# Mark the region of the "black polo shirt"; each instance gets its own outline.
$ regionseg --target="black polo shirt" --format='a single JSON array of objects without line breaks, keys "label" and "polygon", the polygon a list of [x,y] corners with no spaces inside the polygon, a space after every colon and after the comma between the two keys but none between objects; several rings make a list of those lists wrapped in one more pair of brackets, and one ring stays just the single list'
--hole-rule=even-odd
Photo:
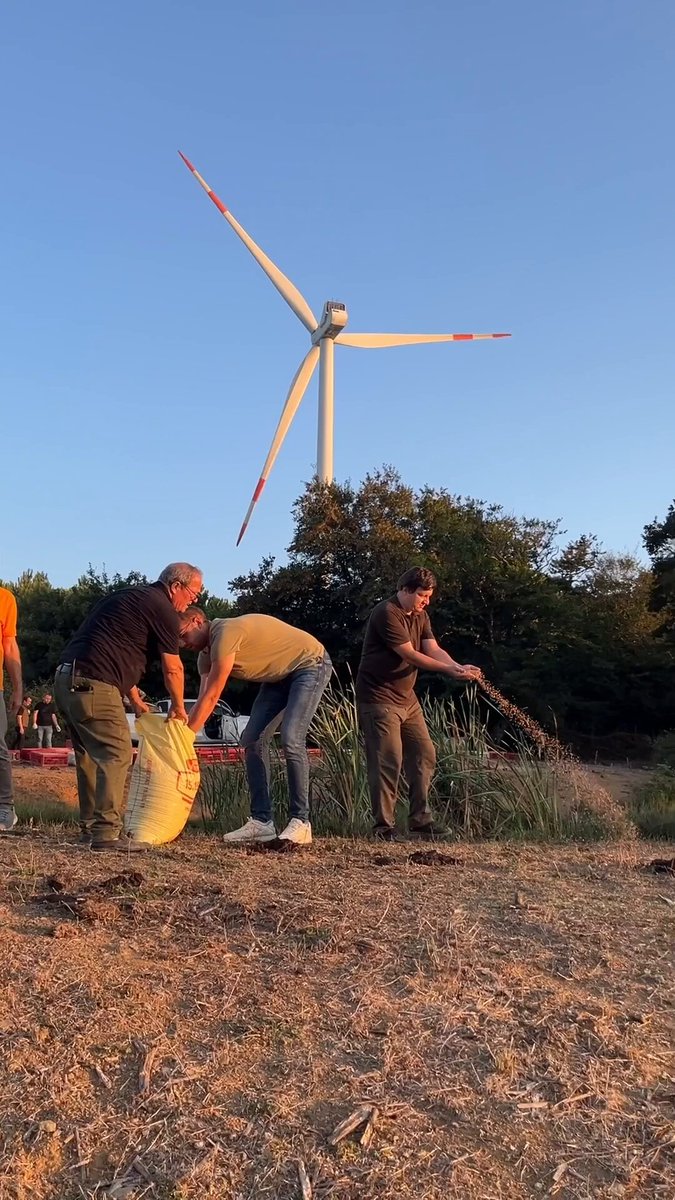
[{"label": "black polo shirt", "polygon": [[432,639],[433,635],[427,611],[405,613],[396,595],[379,604],[373,609],[366,628],[361,660],[358,670],[356,684],[357,699],[363,703],[378,703],[398,705],[406,705],[412,697],[418,672],[416,667],[402,659],[394,648],[410,642],[416,651],[420,651],[423,641]]},{"label": "black polo shirt", "polygon": [[115,685],[123,696],[139,682],[145,671],[148,658],[157,658],[162,653],[179,654],[179,618],[170,601],[168,590],[161,582],[129,588],[109,594],[97,603],[68,644],[61,657],[61,663],[75,663],[77,673]]},{"label": "black polo shirt", "polygon": [[52,718],[56,715],[55,705],[51,702],[47,703],[43,701],[39,701],[35,708],[36,718],[36,723],[38,727],[47,727],[53,724]]}]

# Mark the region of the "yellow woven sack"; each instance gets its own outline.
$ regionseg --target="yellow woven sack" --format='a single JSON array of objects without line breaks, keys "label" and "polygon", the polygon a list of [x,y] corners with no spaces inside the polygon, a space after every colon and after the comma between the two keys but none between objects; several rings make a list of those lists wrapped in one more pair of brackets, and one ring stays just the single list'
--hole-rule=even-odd
[{"label": "yellow woven sack", "polygon": [[131,775],[128,799],[124,822],[125,832],[136,840],[159,844],[167,843],[175,839],[182,831],[188,819],[200,782],[199,764],[194,747],[195,735],[186,725],[176,720],[166,720],[164,716],[147,713],[138,718],[135,727],[139,737],[138,753]]}]

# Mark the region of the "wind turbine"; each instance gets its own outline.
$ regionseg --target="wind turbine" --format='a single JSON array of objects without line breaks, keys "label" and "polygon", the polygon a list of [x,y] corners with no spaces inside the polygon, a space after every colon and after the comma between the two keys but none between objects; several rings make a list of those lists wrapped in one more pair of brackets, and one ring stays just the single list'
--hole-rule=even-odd
[{"label": "wind turbine", "polygon": [[425,343],[482,340],[509,337],[508,333],[401,334],[391,333],[345,333],[348,316],[345,304],[335,301],[326,301],[319,323],[301,293],[253,240],[234,217],[184,154],[179,151],[180,157],[299,319],[311,335],[311,348],[302,361],[292,381],[271,446],[237,540],[240,544],[284,440],[318,363],[319,367],[319,401],[317,455],[317,475],[322,482],[331,483],[333,477],[334,412],[334,346],[336,342],[340,345],[372,349]]}]

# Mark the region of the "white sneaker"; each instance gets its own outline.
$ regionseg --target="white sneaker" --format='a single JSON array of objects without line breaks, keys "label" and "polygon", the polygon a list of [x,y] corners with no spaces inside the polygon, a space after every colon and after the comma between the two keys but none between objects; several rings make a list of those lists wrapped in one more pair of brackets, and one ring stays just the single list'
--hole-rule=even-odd
[{"label": "white sneaker", "polygon": [[306,846],[312,844],[312,836],[311,825],[309,821],[303,821],[297,818],[292,818],[279,837],[280,841],[284,840],[300,846]]},{"label": "white sneaker", "polygon": [[18,821],[18,816],[12,804],[2,804],[0,807],[0,832],[9,832],[15,827]]},{"label": "white sneaker", "polygon": [[228,843],[244,843],[267,842],[276,840],[277,832],[273,821],[263,822],[250,817],[247,822],[240,828],[223,835],[223,840]]}]

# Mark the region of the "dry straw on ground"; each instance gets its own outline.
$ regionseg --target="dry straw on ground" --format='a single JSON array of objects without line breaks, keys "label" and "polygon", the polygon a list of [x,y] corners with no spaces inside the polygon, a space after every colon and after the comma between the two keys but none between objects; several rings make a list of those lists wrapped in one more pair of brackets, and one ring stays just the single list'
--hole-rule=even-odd
[{"label": "dry straw on ground", "polygon": [[[409,861],[410,849],[328,841],[302,855],[245,854],[198,835],[129,865],[116,856],[93,855],[50,834],[0,840],[0,968],[4,985],[0,1013],[0,1200],[300,1200],[521,1200],[541,1196],[634,1200],[675,1195],[671,1026],[666,1005],[673,920],[673,879],[640,869],[655,849],[634,843],[593,848],[470,844],[437,849],[456,863]],[[358,1109],[363,1120],[333,1146],[330,1135]],[[49,896],[76,897],[85,907],[79,915]]]}]

